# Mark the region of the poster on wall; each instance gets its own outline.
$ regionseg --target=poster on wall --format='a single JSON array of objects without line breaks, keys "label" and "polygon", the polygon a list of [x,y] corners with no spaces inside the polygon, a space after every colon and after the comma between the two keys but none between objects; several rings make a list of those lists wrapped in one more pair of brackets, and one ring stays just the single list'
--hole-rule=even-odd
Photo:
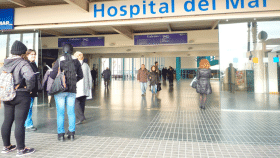
[{"label": "poster on wall", "polygon": [[61,47],[66,44],[70,44],[74,47],[82,47],[99,46],[104,46],[105,42],[104,37],[84,37],[80,38],[58,38],[58,47]]},{"label": "poster on wall", "polygon": [[142,35],[135,35],[134,38],[134,45],[159,45],[176,44],[183,44],[188,43],[187,33],[180,33],[178,34],[160,34]]}]

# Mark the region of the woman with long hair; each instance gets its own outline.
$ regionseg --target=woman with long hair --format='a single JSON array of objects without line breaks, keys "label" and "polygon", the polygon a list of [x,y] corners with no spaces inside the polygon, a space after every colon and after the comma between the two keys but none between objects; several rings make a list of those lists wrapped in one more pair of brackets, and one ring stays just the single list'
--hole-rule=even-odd
[{"label": "woman with long hair", "polygon": [[57,124],[58,140],[60,141],[64,141],[65,130],[64,129],[64,121],[65,105],[67,108],[68,120],[69,124],[68,133],[67,131],[68,136],[67,138],[71,140],[74,140],[75,130],[75,111],[76,89],[76,83],[83,78],[83,72],[81,68],[81,64],[78,60],[77,58],[72,55],[73,51],[73,46],[70,44],[65,44],[63,47],[63,54],[56,62],[53,68],[53,70],[50,74],[50,76],[53,80],[56,77],[59,71],[64,72],[65,77],[66,81],[66,90],[57,94],[54,95],[55,101],[56,101],[57,117]]},{"label": "woman with long hair", "polygon": [[197,72],[197,86],[196,90],[200,95],[200,107],[201,109],[205,109],[205,105],[207,97],[207,95],[212,93],[212,87],[211,89],[210,79],[212,75],[211,74],[210,64],[208,60],[206,59],[202,59],[199,63],[199,68]]},{"label": "woman with long hair", "polygon": [[32,119],[32,110],[35,97],[38,97],[38,91],[42,89],[42,87],[39,75],[38,68],[35,62],[36,58],[36,51],[31,49],[28,49],[24,55],[23,54],[23,58],[29,62],[32,69],[35,75],[35,87],[32,91],[30,95],[31,99],[31,101],[29,111],[27,118],[25,122],[25,127],[27,131],[36,131],[37,129],[38,128],[34,127]]}]

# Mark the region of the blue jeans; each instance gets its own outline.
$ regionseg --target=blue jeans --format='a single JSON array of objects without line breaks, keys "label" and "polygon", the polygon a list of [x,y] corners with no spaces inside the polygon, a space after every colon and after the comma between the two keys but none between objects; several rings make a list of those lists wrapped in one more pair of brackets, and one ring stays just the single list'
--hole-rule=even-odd
[{"label": "blue jeans", "polygon": [[157,85],[155,84],[156,85],[151,85],[151,90],[153,94],[156,94],[157,92]]},{"label": "blue jeans", "polygon": [[66,103],[67,109],[68,118],[69,126],[69,132],[74,132],[75,130],[75,104],[76,94],[74,93],[66,92],[62,92],[55,95],[54,96],[56,102],[57,116],[57,130],[58,134],[66,133],[65,132],[64,127],[65,105]]},{"label": "blue jeans", "polygon": [[34,101],[34,97],[31,97],[30,107],[29,110],[27,118],[25,122],[25,125],[23,125],[27,128],[33,127],[32,114],[32,110]]},{"label": "blue jeans", "polygon": [[145,94],[146,92],[147,86],[147,82],[140,82],[141,90],[142,90],[142,94]]}]

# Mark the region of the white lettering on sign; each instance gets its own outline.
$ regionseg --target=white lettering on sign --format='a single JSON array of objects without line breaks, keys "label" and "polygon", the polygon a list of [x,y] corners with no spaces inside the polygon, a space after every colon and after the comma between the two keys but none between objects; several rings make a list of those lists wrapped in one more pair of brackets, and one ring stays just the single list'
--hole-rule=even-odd
[{"label": "white lettering on sign", "polygon": [[10,21],[0,21],[0,25],[10,25],[9,22]]}]

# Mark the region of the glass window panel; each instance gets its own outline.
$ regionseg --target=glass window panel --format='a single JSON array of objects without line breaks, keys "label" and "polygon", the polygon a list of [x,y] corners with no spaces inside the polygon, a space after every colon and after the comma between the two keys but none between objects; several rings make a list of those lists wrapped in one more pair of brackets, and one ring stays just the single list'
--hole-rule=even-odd
[{"label": "glass window panel", "polygon": [[20,41],[20,36],[22,35],[18,34],[11,34],[9,35],[10,37],[9,46],[9,51],[8,49],[9,52],[9,56],[10,54],[11,48],[13,44],[16,40]]},{"label": "glass window panel", "polygon": [[4,64],[4,60],[6,57],[6,53],[7,49],[6,51],[7,39],[7,35],[0,35],[0,67],[2,67],[3,62]]},{"label": "glass window panel", "polygon": [[25,44],[28,49],[34,49],[33,45],[34,41],[34,33],[24,33],[23,36],[22,43]]}]

